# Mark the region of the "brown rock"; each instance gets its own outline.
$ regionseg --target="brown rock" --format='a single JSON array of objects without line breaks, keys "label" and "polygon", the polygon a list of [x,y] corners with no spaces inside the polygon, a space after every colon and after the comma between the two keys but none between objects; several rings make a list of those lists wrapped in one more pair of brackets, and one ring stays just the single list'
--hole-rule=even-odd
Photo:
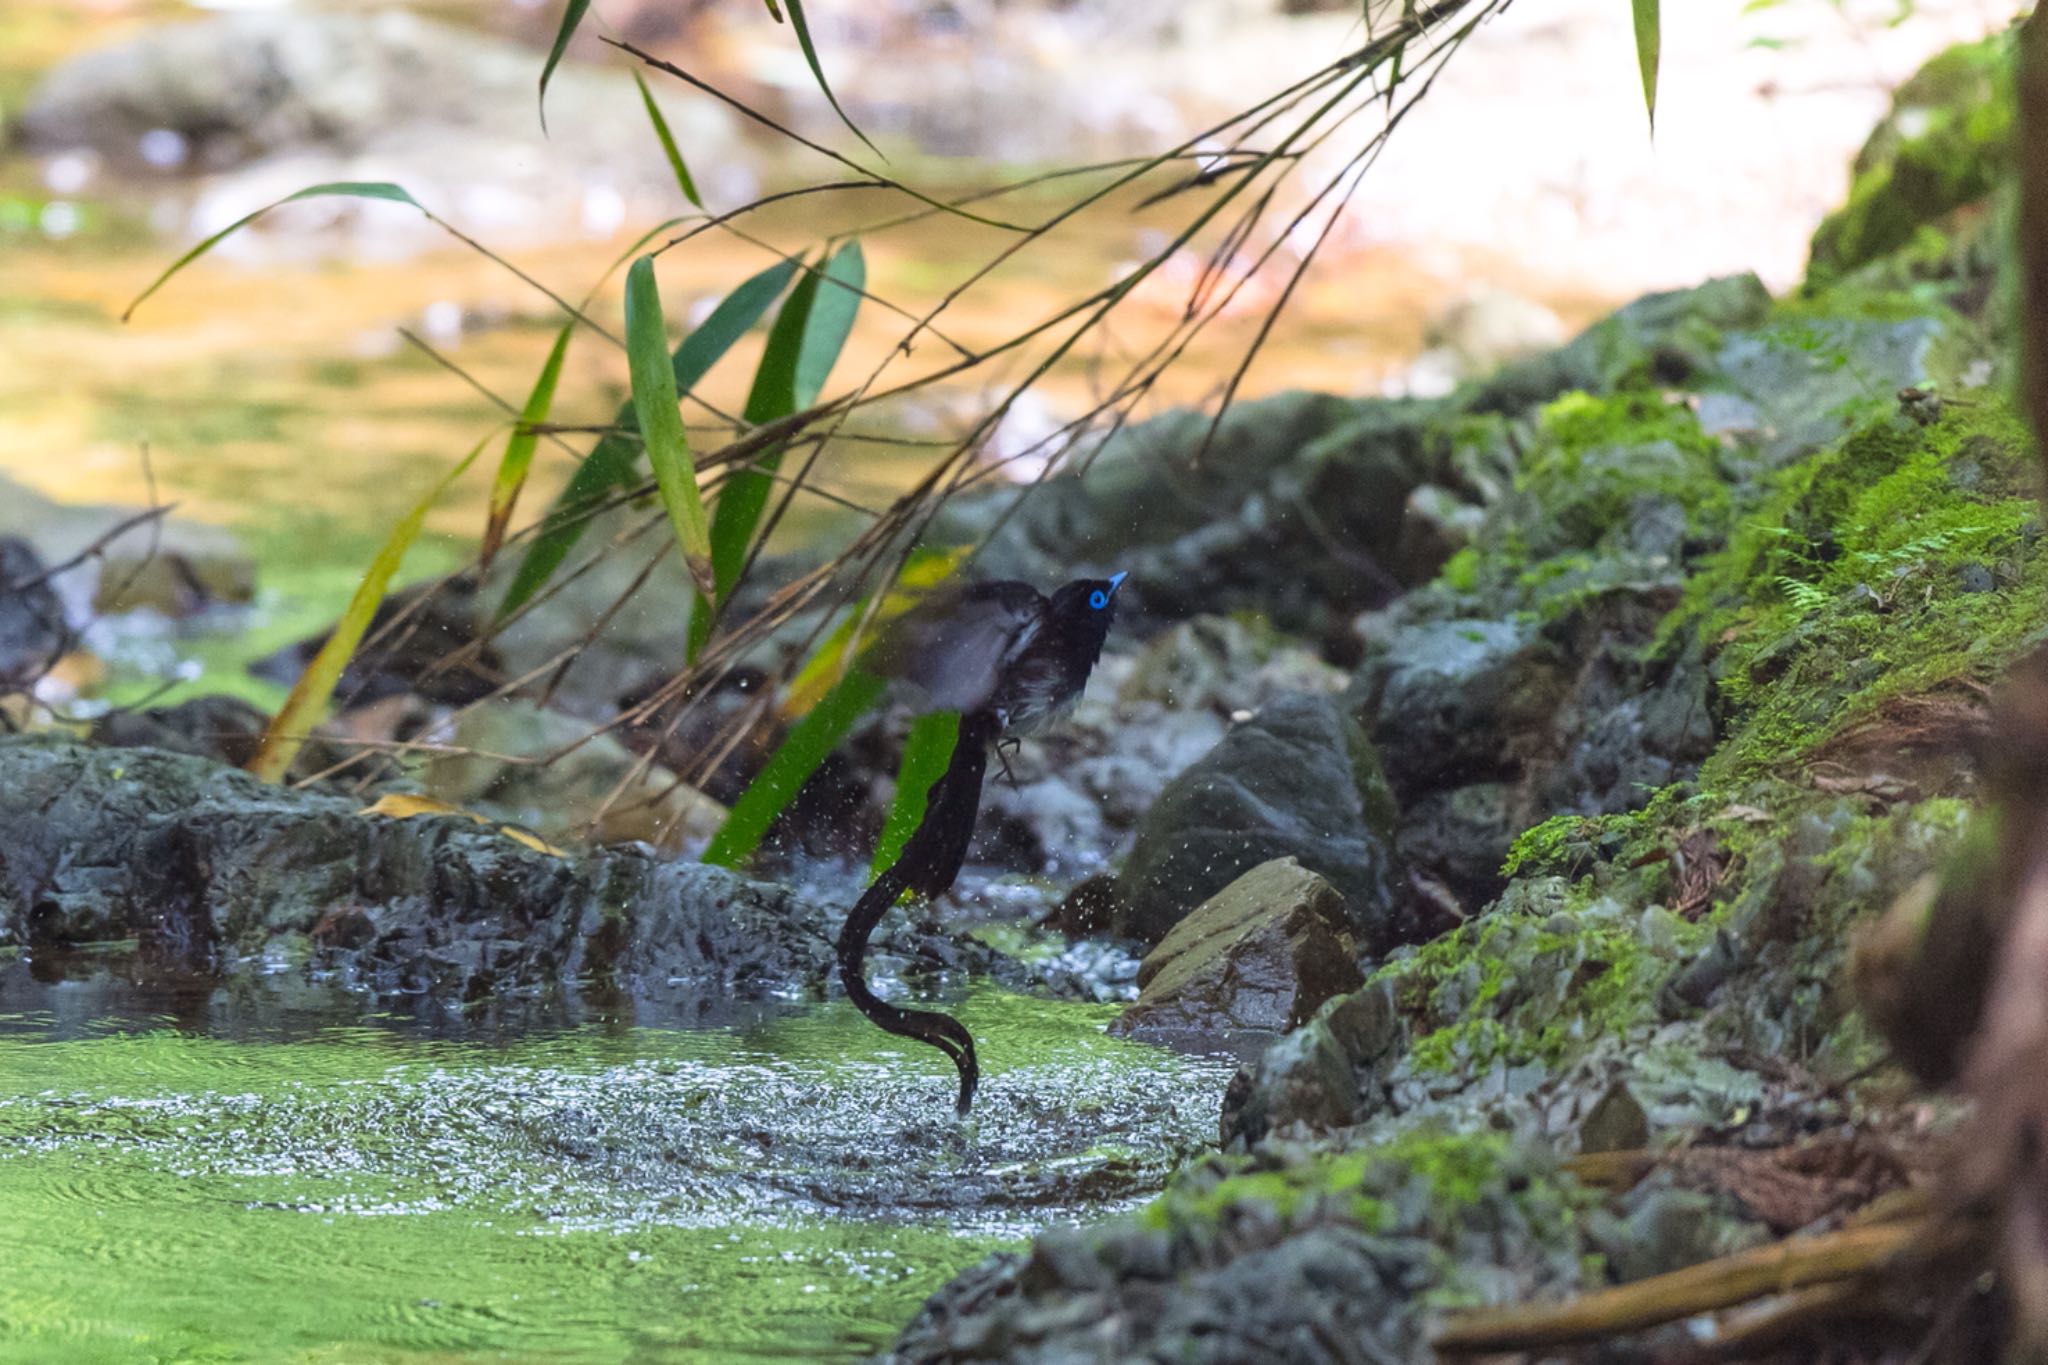
[{"label": "brown rock", "polygon": [[1328,882],[1290,857],[1267,861],[1240,876],[1180,921],[1143,961],[1138,974],[1141,996],[1112,1026],[1112,1032],[1249,1029],[1284,1033],[1307,1020],[1326,1000],[1362,985],[1341,894]]}]

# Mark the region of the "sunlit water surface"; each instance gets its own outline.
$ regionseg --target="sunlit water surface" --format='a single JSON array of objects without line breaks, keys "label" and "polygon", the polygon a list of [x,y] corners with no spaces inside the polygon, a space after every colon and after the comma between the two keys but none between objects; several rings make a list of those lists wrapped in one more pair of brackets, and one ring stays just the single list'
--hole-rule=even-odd
[{"label": "sunlit water surface", "polygon": [[93,993],[75,983],[1,991],[0,1109],[0,1361],[667,1361],[850,1359],[880,1348],[948,1274],[1048,1224],[1094,1217],[1145,1198],[1182,1153],[1211,1135],[1228,1062],[1170,1055],[1103,1036],[1112,1008],[1050,1004],[983,988],[955,1007],[981,1041],[986,1076],[973,1120],[956,1122],[942,1060],[873,1031],[842,1003],[807,1008],[743,1028],[688,1030],[593,1023],[496,1042],[431,1039],[415,1024],[256,1023],[223,1036],[131,1014],[80,1019],[63,996]]}]

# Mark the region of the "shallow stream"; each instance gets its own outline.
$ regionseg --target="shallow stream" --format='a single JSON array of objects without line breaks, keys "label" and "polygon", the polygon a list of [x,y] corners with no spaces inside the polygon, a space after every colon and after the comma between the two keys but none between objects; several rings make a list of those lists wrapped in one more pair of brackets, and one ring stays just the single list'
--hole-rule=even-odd
[{"label": "shallow stream", "polygon": [[955,1122],[943,1061],[876,1032],[843,1003],[764,1009],[745,1023],[695,1030],[608,1019],[491,1031],[360,1013],[345,997],[301,985],[208,987],[170,999],[135,994],[120,963],[44,983],[21,960],[0,961],[0,1356],[0,1360],[705,1362],[851,1359],[881,1348],[946,1276],[1048,1224],[1092,1218],[1147,1198],[1183,1151],[1211,1136],[1229,1061],[1169,1054],[1103,1036],[1114,1007],[1046,1003],[984,986],[953,1006],[981,1040],[985,1080],[973,1120]]}]

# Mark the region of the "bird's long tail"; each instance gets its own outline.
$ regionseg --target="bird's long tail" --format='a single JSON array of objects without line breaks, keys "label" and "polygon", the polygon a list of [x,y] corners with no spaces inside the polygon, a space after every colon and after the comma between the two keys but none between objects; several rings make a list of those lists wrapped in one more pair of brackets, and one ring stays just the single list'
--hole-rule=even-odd
[{"label": "bird's long tail", "polygon": [[850,1000],[868,1018],[889,1033],[922,1041],[946,1054],[959,1071],[958,1113],[968,1114],[978,1082],[978,1067],[972,1035],[956,1019],[942,1012],[900,1009],[876,997],[865,982],[864,962],[869,936],[906,890],[933,897],[951,888],[963,863],[977,814],[989,750],[1001,727],[991,715],[976,713],[964,717],[949,767],[928,791],[923,819],[892,864],[880,873],[850,909],[836,945],[842,983]]}]

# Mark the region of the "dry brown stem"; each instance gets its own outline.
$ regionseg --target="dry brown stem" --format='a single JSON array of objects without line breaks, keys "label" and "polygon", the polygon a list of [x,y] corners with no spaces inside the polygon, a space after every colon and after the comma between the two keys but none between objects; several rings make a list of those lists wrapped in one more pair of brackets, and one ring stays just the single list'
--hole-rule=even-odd
[{"label": "dry brown stem", "polygon": [[1463,1355],[1536,1350],[1615,1337],[1803,1289],[1940,1264],[1966,1264],[1985,1234],[1981,1223],[1958,1219],[1933,1218],[1846,1228],[1822,1235],[1794,1238],[1552,1305],[1475,1310],[1450,1317],[1432,1343],[1441,1355]]}]

